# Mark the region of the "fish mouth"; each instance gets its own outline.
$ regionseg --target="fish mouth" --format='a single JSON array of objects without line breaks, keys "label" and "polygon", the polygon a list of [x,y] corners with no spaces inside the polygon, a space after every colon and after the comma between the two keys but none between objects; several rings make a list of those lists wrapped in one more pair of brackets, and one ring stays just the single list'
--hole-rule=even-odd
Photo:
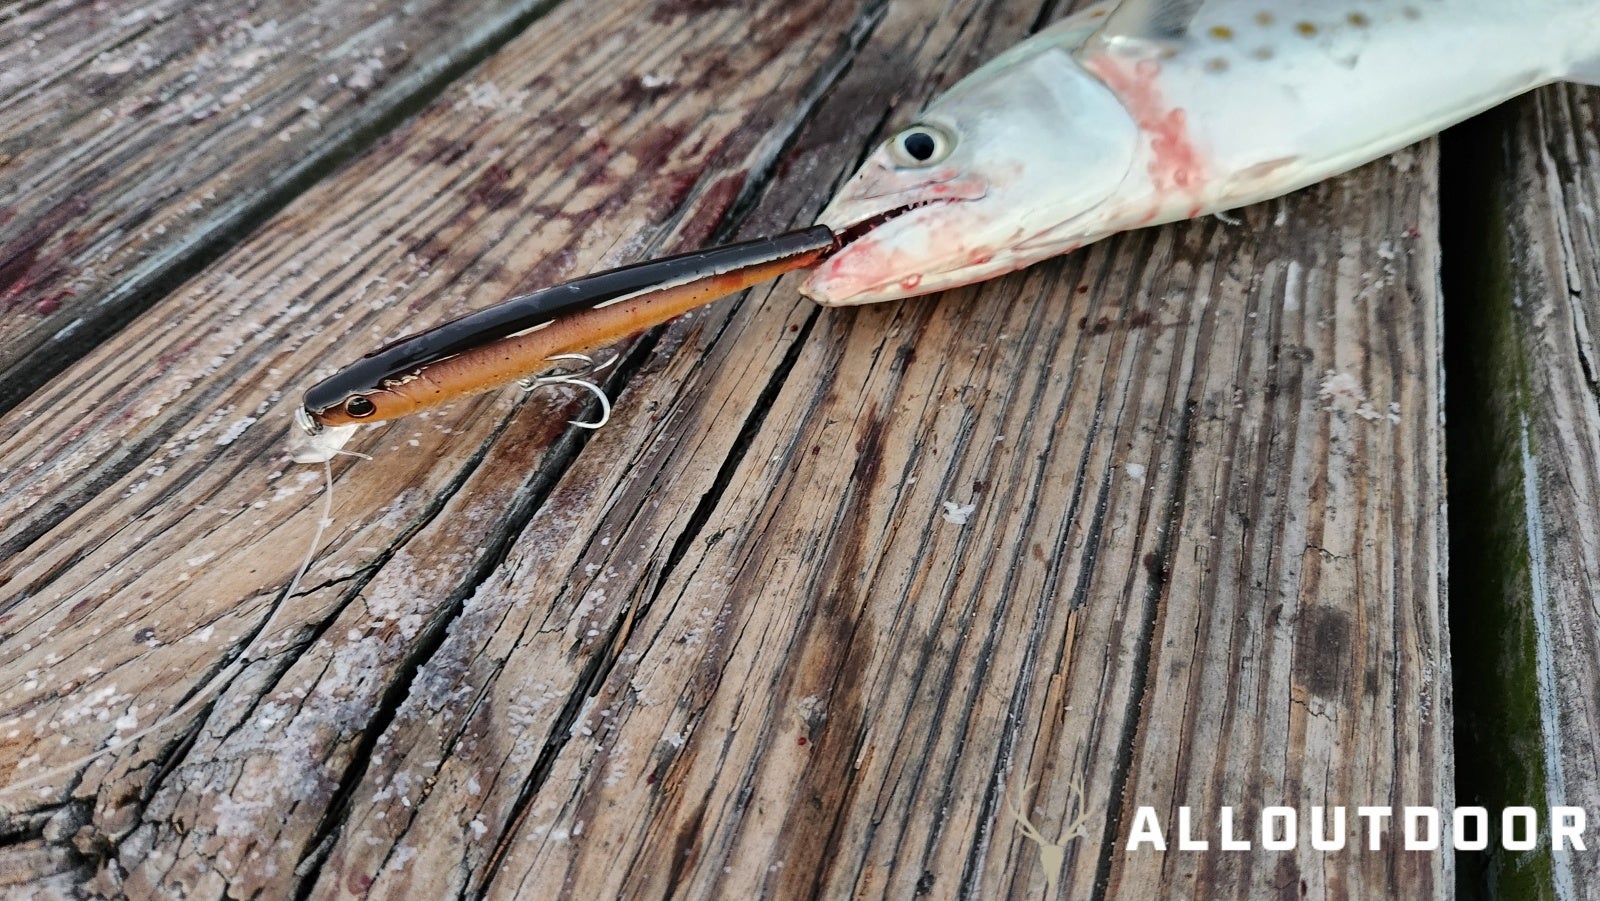
[{"label": "fish mouth", "polygon": [[[898,204],[875,205],[875,213],[846,219],[838,208],[825,210],[818,221],[835,229],[835,246],[800,287],[800,293],[826,306],[843,306],[890,298],[882,295],[884,286],[894,284],[893,296],[913,296],[916,284],[935,281],[935,271],[957,265],[968,230],[962,222],[946,222],[946,218],[963,216],[954,210],[990,195],[986,184],[974,179],[957,179],[941,185],[933,196],[901,196]],[[912,250],[908,255],[901,246],[908,237],[914,245],[930,244],[928,253]],[[836,201],[836,206],[856,207],[859,202],[852,197],[847,204]]]},{"label": "fish mouth", "polygon": [[956,201],[948,198],[938,198],[918,201],[881,212],[843,228],[835,230],[835,248],[826,255],[832,257],[844,251],[852,244],[876,229],[893,220],[916,210],[939,204],[948,204]]}]

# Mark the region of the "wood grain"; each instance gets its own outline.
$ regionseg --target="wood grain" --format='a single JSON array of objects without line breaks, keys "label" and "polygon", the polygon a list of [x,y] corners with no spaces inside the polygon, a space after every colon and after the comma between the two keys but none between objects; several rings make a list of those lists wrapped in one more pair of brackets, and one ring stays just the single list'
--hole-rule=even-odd
[{"label": "wood grain", "polygon": [[[718,895],[1038,894],[1044,881],[1005,801],[1021,793],[1044,830],[1060,823],[1072,776],[1081,772],[1099,830],[1068,846],[1064,895],[1160,896],[1253,897],[1305,879],[1308,896],[1345,897],[1376,885],[1441,896],[1451,889],[1449,857],[1386,855],[1125,855],[1111,843],[1128,828],[1110,800],[1246,810],[1309,796],[1449,804],[1448,657],[1440,639],[1437,365],[1404,354],[1437,345],[1432,241],[1406,237],[1395,211],[1418,211],[1432,184],[1383,165],[1281,207],[1297,229],[1326,229],[1294,258],[1271,236],[1272,208],[1254,210],[1240,233],[1209,223],[1139,236],[941,301],[822,314],[819,343],[807,343],[698,541],[644,607],[634,582],[600,587],[630,634],[619,664],[574,721],[583,740],[564,743],[509,839],[503,875],[517,891]],[[528,627],[484,703],[482,733],[490,735],[581,633],[582,621],[557,642]],[[443,784],[514,766],[503,744],[479,761],[458,746],[437,774]],[[624,531],[595,562],[606,575],[656,554]],[[502,599],[547,581],[514,552]],[[1321,396],[1330,373],[1355,374],[1367,397]],[[1377,225],[1394,228],[1394,273],[1379,265]],[[978,505],[965,527],[943,521],[945,501]],[[1351,225],[1327,212],[1366,208],[1371,219]],[[407,740],[416,758],[440,758],[437,746]],[[1372,275],[1353,262],[1370,246]]]},{"label": "wood grain", "polygon": [[[287,210],[261,237],[228,257],[7,419],[4,562],[7,683],[7,779],[59,764],[175,707],[254,637],[239,688],[218,702],[219,723],[176,759],[183,723],[122,754],[84,782],[53,780],[21,801],[12,828],[43,828],[54,816],[93,825],[66,830],[91,866],[114,847],[128,850],[99,869],[102,890],[221,892],[225,885],[292,884],[291,872],[315,853],[348,766],[365,767],[362,732],[388,713],[382,701],[454,615],[511,522],[522,520],[550,477],[541,468],[572,454],[564,398],[538,395],[504,435],[514,396],[478,400],[443,420],[419,420],[386,440],[407,462],[366,470],[365,486],[341,480],[331,544],[296,597],[280,597],[321,515],[314,471],[290,472],[281,448],[294,389],[379,341],[517,290],[650,253],[660,233],[698,245],[742,187],[817,72],[833,58],[857,11],[790,4],[753,29],[739,10],[689,13],[637,4],[608,10],[562,10],[483,71],[475,72],[408,130]],[[89,670],[126,673],[126,688],[81,706]],[[254,841],[256,820],[289,826],[295,835]],[[651,46],[628,73],[614,64],[620,47]],[[301,681],[334,678],[324,691],[295,697]],[[644,88],[645,76],[670,78],[672,90]],[[282,764],[284,778],[241,778]],[[246,792],[227,802],[221,789],[238,781]],[[421,558],[402,552],[415,536]]]},{"label": "wood grain", "polygon": [[[611,425],[592,437],[563,426],[578,409],[563,396],[501,394],[361,434],[373,462],[338,460],[330,532],[299,592],[284,592],[322,514],[317,470],[292,470],[278,450],[296,388],[377,342],[534,285],[706,239],[739,197],[747,236],[809,220],[870,143],[941,87],[1025,34],[1041,10],[1020,0],[864,6],[819,1],[744,9],[673,3],[558,8],[423,112],[0,421],[0,642],[0,774],[22,779],[129,735],[224,673],[226,690],[166,729],[5,800],[0,868],[110,894],[381,896],[938,895],[1099,897],[1446,895],[1454,870],[1447,854],[1123,852],[1133,806],[1238,807],[1245,818],[1274,803],[1449,805],[1450,659],[1444,637],[1436,151],[1432,143],[1244,215],[1131,234],[989,284],[932,298],[851,310],[817,310],[786,280],[680,320],[626,356]],[[1081,781],[1088,834],[1065,840],[1056,874],[1011,807],[1054,840]]]},{"label": "wood grain", "polygon": [[144,0],[46,0],[0,11],[0,199],[0,408],[15,404],[227,244],[413,106],[440,81],[483,53],[548,5],[542,1],[386,4]]},{"label": "wood grain", "polygon": [[[1600,306],[1600,225],[1594,212],[1600,199],[1600,90],[1559,85],[1512,104],[1467,135],[1483,149],[1472,172],[1477,204],[1465,199],[1463,212],[1482,225],[1464,235],[1478,255],[1459,275],[1461,396],[1452,401],[1452,421],[1463,424],[1450,449],[1466,477],[1452,528],[1467,553],[1461,575],[1483,589],[1467,595],[1454,621],[1459,643],[1487,664],[1471,673],[1470,702],[1463,711],[1464,773],[1478,802],[1490,805],[1579,806],[1591,810],[1600,803],[1600,774],[1594,749],[1600,742],[1600,698],[1596,697],[1599,621],[1594,602],[1600,582],[1600,534],[1594,513],[1600,506],[1600,406],[1596,400],[1594,327]],[[1524,897],[1581,898],[1600,892],[1600,869],[1590,854],[1553,852],[1547,844],[1531,852],[1502,854],[1484,876],[1497,891]]]}]

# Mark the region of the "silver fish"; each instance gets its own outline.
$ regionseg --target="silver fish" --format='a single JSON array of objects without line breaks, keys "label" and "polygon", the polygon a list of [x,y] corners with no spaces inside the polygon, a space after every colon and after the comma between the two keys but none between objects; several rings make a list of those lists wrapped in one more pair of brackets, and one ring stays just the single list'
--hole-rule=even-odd
[{"label": "silver fish", "polygon": [[817,220],[841,233],[844,246],[812,274],[801,291],[824,305],[852,305],[931,293],[1011,272],[1123,230],[1223,211],[1293,191],[1382,156],[1535,87],[1563,79],[1600,85],[1600,0],[1126,0],[1097,4],[1049,27],[976,70],[930,104],[920,118],[878,147]]}]

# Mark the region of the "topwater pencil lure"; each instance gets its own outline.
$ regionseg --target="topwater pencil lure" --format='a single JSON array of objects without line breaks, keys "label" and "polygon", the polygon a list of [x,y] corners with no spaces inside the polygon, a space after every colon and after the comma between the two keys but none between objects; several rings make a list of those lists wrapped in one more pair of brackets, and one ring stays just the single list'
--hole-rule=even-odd
[{"label": "topwater pencil lure", "polygon": [[526,295],[393,342],[309,388],[295,417],[304,432],[290,449],[298,462],[324,462],[340,451],[360,422],[392,419],[450,402],[462,396],[520,380],[528,389],[545,383],[587,386],[605,402],[604,393],[574,372],[530,381],[528,377],[551,361],[574,359],[590,362],[583,353],[660,324],[689,310],[791,270],[812,265],[837,246],[832,230],[818,226],[774,237],[697,251],[609,270]]},{"label": "topwater pencil lure", "polygon": [[[296,460],[329,460],[361,421],[392,418],[529,375],[545,362],[614,340],[791,269],[817,266],[800,291],[824,305],[853,305],[926,294],[995,277],[1127,229],[1219,212],[1284,194],[1375,159],[1532,88],[1561,79],[1600,84],[1600,0],[1282,0],[1125,0],[1096,4],[1045,29],[968,75],[874,152],[809,230],[616,270],[523,297],[385,347],[309,390],[297,418],[304,430]],[[584,384],[568,375],[533,383]]]}]

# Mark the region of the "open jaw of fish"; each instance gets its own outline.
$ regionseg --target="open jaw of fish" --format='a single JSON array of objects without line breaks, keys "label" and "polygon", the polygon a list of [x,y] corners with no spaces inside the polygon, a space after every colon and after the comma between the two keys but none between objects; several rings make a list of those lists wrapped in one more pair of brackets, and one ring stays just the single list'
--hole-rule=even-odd
[{"label": "open jaw of fish", "polygon": [[1060,21],[976,70],[930,104],[918,120],[877,148],[817,219],[838,233],[840,248],[816,269],[800,290],[824,305],[850,305],[921,295],[991,278],[1124,230],[1217,212],[1278,196],[1368,162],[1534,87],[1561,79],[1600,84],[1600,0],[1438,0],[1410,5],[1336,0],[1109,0]]},{"label": "open jaw of fish", "polygon": [[[1025,42],[962,80],[928,108],[916,123],[876,150],[817,219],[835,230],[841,247],[814,271],[801,291],[824,304],[857,304],[928,293],[997,276],[1059,252],[1052,248],[1040,254],[1029,239],[1063,226],[1062,210],[1075,210],[1074,225],[1094,235],[1103,231],[1103,203],[1124,180],[1138,157],[1139,130],[1119,99],[1100,81],[1085,77],[1068,54],[1054,51],[1061,35],[1074,45],[1085,37],[1084,21],[1052,27],[1044,41]],[[1080,173],[1079,178],[1057,179],[1060,170]],[[1076,140],[1062,141],[1063,125]],[[1089,129],[1075,128],[1073,122],[1093,123]]]}]

